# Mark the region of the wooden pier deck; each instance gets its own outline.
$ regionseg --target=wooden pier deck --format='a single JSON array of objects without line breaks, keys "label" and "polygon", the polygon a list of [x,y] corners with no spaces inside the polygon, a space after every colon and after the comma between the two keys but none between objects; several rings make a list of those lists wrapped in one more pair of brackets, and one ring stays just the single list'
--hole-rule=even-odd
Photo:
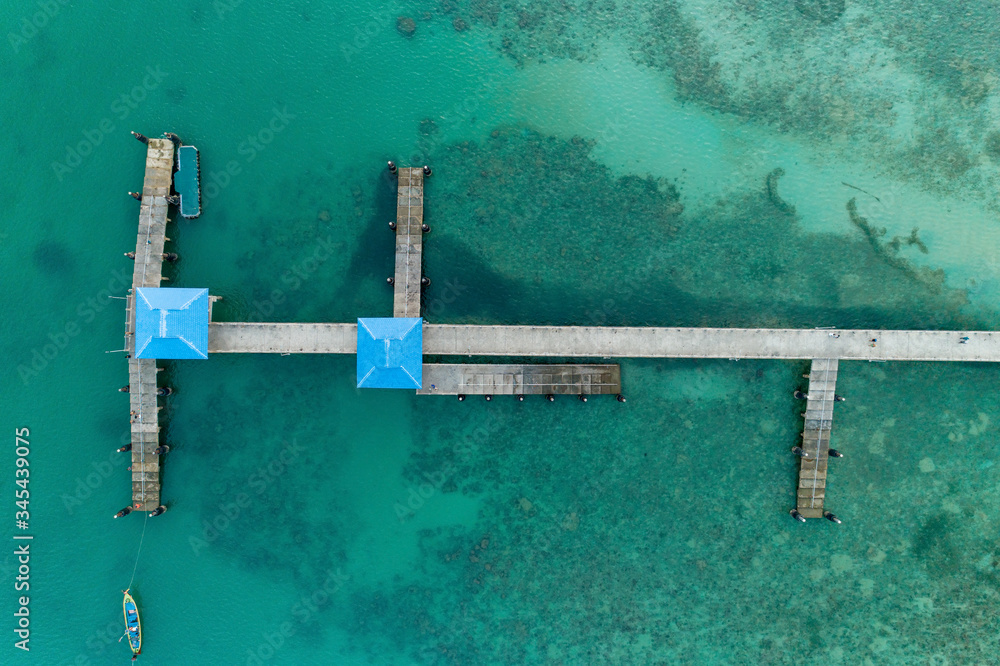
[{"label": "wooden pier deck", "polygon": [[159,287],[162,280],[162,255],[164,251],[168,204],[166,198],[169,194],[172,176],[174,148],[169,139],[150,139],[148,144],[136,247],[132,287],[127,299],[127,315],[126,348],[129,353],[129,385],[132,455],[132,507],[140,510],[151,511],[160,505],[160,471],[159,458],[152,453],[158,445],[159,426],[156,393],[156,359],[134,359],[135,305],[135,289],[141,287]]},{"label": "wooden pier deck", "polygon": [[513,365],[488,364],[423,364],[423,388],[416,393],[426,395],[592,395],[621,394],[620,365],[610,365],[521,364]]},{"label": "wooden pier deck", "polygon": [[801,447],[805,455],[800,461],[797,495],[797,510],[805,518],[823,518],[828,463],[835,399],[836,383],[839,363],[837,359],[812,359],[809,381],[804,429]]},{"label": "wooden pier deck", "polygon": [[[657,358],[806,359],[830,358],[870,361],[945,361],[1000,362],[1000,332],[914,331],[867,330],[671,328],[441,325],[424,323],[423,331],[424,354],[443,356],[509,356],[608,358]],[[211,323],[209,334],[209,353],[269,353],[356,354],[356,323]],[[967,344],[959,344],[962,336],[970,338]],[[879,340],[873,348],[872,338]]]},{"label": "wooden pier deck", "polygon": [[423,186],[424,174],[422,168],[401,168],[397,170],[398,181],[396,227],[394,290],[394,317],[420,318],[421,301],[423,218]]}]

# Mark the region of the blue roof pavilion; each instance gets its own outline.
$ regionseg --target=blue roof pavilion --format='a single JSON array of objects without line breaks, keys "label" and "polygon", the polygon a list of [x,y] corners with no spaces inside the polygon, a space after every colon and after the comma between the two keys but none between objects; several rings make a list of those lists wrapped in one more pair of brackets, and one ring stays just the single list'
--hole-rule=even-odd
[{"label": "blue roof pavilion", "polygon": [[422,318],[358,318],[357,358],[357,387],[362,388],[385,388],[420,389],[422,384]]},{"label": "blue roof pavilion", "polygon": [[209,289],[167,288],[137,288],[135,298],[135,318],[136,328],[134,336],[136,358],[172,359],[208,359]]}]

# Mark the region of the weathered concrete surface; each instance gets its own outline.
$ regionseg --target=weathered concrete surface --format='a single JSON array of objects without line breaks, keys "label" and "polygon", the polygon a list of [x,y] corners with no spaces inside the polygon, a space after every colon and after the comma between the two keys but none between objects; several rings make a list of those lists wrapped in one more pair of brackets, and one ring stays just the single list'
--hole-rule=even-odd
[{"label": "weathered concrete surface", "polygon": [[[428,355],[537,357],[794,359],[837,358],[842,360],[909,361],[1000,361],[1000,333],[986,332],[791,329],[647,328],[627,327],[485,326],[424,324],[424,354]],[[210,325],[209,351],[215,353],[356,353],[356,324],[302,324],[214,323]],[[959,342],[964,335],[970,338],[966,345]],[[870,340],[878,339],[873,348]]]},{"label": "weathered concrete surface", "polygon": [[[164,252],[168,205],[166,199],[170,191],[173,170],[174,146],[170,139],[150,139],[148,143],[136,245],[132,289],[127,299],[127,324],[125,349],[134,356],[135,311],[134,304],[135,289],[141,287],[160,287],[162,279],[162,256]],[[129,371],[129,388],[133,501],[132,506],[141,510],[151,511],[160,505],[160,471],[159,458],[151,453],[158,445],[159,432],[155,359],[128,359]]]},{"label": "weathered concrete surface", "polygon": [[836,383],[839,363],[837,359],[813,359],[810,371],[802,446],[805,457],[801,457],[797,493],[797,511],[806,518],[823,518],[831,433],[832,429]]},{"label": "weathered concrete surface", "polygon": [[499,364],[424,364],[422,377],[423,387],[416,392],[425,395],[575,395],[621,394],[620,366],[616,365],[522,364],[503,365]]},{"label": "weathered concrete surface", "polygon": [[422,266],[423,184],[424,174],[421,168],[399,168],[397,172],[398,180],[394,288],[394,317],[414,318],[420,317]]},{"label": "weathered concrete surface", "polygon": [[356,354],[357,336],[357,324],[297,324],[275,323],[228,323],[212,322],[209,326],[209,353],[251,353]]},{"label": "weathered concrete surface", "polygon": [[[678,358],[803,359],[826,358],[869,360],[959,361],[1000,361],[1000,332],[966,332],[799,329],[646,328],[624,327],[486,326],[449,325],[427,325],[424,329],[424,349],[426,354],[447,355],[562,356],[604,358],[638,358],[645,357]],[[970,337],[968,344],[959,344],[962,336]],[[873,348],[871,339],[878,339]]]}]

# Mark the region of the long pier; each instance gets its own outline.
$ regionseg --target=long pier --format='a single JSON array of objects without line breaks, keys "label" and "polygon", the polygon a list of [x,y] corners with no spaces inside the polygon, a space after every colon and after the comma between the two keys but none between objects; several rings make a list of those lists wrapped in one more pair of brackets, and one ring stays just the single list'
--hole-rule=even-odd
[{"label": "long pier", "polygon": [[[796,495],[798,513],[805,518],[823,517],[838,360],[881,361],[945,361],[1000,362],[1000,334],[992,332],[914,331],[818,329],[753,329],[438,325],[425,323],[423,330],[424,355],[455,356],[630,358],[812,359],[805,424]],[[211,323],[209,334],[210,353],[356,353],[357,325],[353,324],[263,324]],[[541,378],[547,366],[424,364],[424,383],[418,394],[465,395],[620,393],[620,375],[609,384],[618,386],[602,391],[603,379],[586,387],[571,374],[540,389],[528,389],[525,369]]]},{"label": "long pier", "polygon": [[[602,358],[679,358],[780,359],[798,360],[828,358],[869,361],[945,361],[1000,362],[1000,333],[990,332],[813,329],[729,329],[709,328],[542,326],[495,326],[423,324],[423,349],[425,355],[449,356],[562,357]],[[209,324],[209,351],[213,353],[271,353],[356,354],[357,326],[353,323],[218,323]]]},{"label": "long pier", "polygon": [[[812,328],[806,329],[471,325],[433,324],[424,322],[422,329],[423,356],[528,358],[535,357],[597,359],[630,358],[687,358],[812,360],[794,515],[805,518],[833,517],[824,507],[836,380],[840,360],[879,362],[908,361],[1000,362],[1000,333],[988,331],[939,331]],[[622,402],[620,368],[616,365],[481,364],[424,363],[420,394],[457,395],[579,395],[617,394]],[[209,353],[357,354],[357,325],[353,323],[237,323],[209,322]],[[420,318],[421,303],[423,234],[428,230],[424,223],[424,168],[398,168],[397,218],[390,226],[395,230],[394,317]]]},{"label": "long pier", "polygon": [[398,182],[397,199],[394,289],[394,317],[415,318],[420,316],[422,276],[423,208],[423,189],[424,173],[422,169],[404,167],[397,170]]},{"label": "long pier", "polygon": [[132,507],[139,510],[151,511],[160,505],[160,459],[152,453],[159,445],[159,433],[156,374],[156,359],[135,359],[135,305],[136,289],[142,287],[159,287],[162,280],[162,256],[164,251],[168,204],[166,198],[170,193],[174,154],[174,144],[168,139],[149,139],[148,144],[144,180],[141,196],[139,226],[136,244],[132,287],[127,298],[126,348],[128,352],[132,461]]},{"label": "long pier", "polygon": [[805,518],[823,518],[827,474],[834,407],[836,400],[835,390],[839,363],[837,359],[813,359],[810,368],[806,411],[803,415],[805,420],[801,449],[804,455],[800,459],[799,479],[797,493],[797,511]]},{"label": "long pier", "polygon": [[613,365],[514,364],[510,365],[490,364],[423,364],[423,386],[416,394],[433,395],[562,395],[584,396],[621,393],[620,366]]}]

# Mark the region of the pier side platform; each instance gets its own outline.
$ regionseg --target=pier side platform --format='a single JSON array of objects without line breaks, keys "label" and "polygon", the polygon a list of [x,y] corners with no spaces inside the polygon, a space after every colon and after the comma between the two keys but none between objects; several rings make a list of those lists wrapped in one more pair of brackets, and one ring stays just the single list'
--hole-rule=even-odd
[{"label": "pier side platform", "polygon": [[836,383],[839,364],[837,359],[813,359],[811,364],[804,428],[801,447],[804,454],[800,459],[797,493],[797,510],[804,518],[821,518],[824,514],[825,493],[835,398]]},{"label": "pier side platform", "polygon": [[423,188],[424,174],[422,168],[401,168],[397,172],[398,179],[394,285],[394,317],[409,318],[420,318],[421,298],[423,222]]},{"label": "pier side platform", "polygon": [[416,392],[422,395],[550,395],[616,395],[621,393],[620,365],[517,364],[423,364],[423,387]]}]

